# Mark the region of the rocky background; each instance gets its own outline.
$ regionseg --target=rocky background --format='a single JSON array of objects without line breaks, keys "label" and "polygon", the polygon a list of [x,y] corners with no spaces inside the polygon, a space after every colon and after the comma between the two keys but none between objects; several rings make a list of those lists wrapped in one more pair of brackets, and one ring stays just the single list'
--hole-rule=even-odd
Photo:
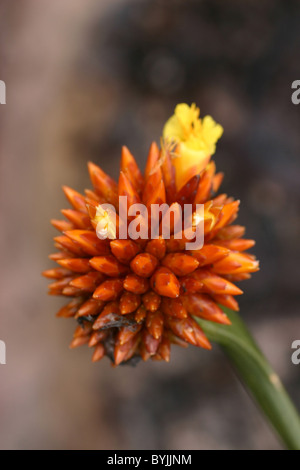
[{"label": "rocky background", "polygon": [[56,234],[48,219],[58,217],[60,208],[67,207],[60,186],[66,184],[80,191],[89,186],[85,162],[92,160],[117,177],[121,145],[127,144],[143,167],[150,142],[160,137],[162,127],[178,102],[197,102],[203,115],[210,113],[225,129],[215,159],[218,169],[226,173],[222,189],[228,194],[241,199],[239,222],[247,225],[247,236],[258,240],[254,250],[261,262],[261,271],[243,286],[245,294],[240,300],[241,312],[267,356],[283,380],[296,403],[300,408],[300,366],[291,364],[291,342],[300,338],[299,286],[300,236],[299,203],[300,108],[291,103],[291,83],[300,77],[300,4],[295,0],[239,1],[235,0],[54,0],[41,2],[37,0],[0,0],[0,78],[7,84],[7,104],[0,107],[0,192],[1,227],[0,338],[7,344],[7,366],[0,366],[0,449],[280,449],[280,445],[239,383],[221,351],[215,346],[213,351],[173,348],[171,364],[147,362],[135,368],[120,367],[114,370],[107,361],[92,365],[88,348],[69,351],[68,346],[74,330],[71,320],[56,320],[54,314],[63,301],[46,295],[47,282],[39,276],[41,271],[52,266],[46,255],[52,251],[52,237]]}]

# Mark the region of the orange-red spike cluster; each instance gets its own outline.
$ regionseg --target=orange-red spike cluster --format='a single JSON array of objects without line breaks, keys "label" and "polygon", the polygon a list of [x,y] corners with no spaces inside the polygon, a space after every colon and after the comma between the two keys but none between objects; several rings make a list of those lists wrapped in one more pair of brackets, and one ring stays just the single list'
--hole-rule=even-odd
[{"label": "orange-red spike cluster", "polygon": [[[216,172],[215,162],[210,162],[200,174],[194,175],[177,192],[175,169],[173,165],[171,152],[165,148],[161,152],[154,142],[150,148],[144,174],[140,170],[133,156],[125,146],[122,150],[120,174],[118,184],[100,168],[91,162],[88,166],[93,189],[87,189],[84,196],[68,187],[62,187],[71,207],[61,211],[66,220],[52,220],[52,225],[62,234],[54,239],[58,252],[49,257],[60,266],[44,271],[43,275],[52,280],[48,290],[51,295],[61,295],[68,298],[68,303],[59,310],[57,317],[74,318],[78,323],[70,347],[75,348],[84,344],[93,349],[92,361],[97,362],[106,356],[116,365],[150,359],[170,361],[171,343],[185,347],[189,344],[207,349],[212,347],[195,320],[196,317],[226,325],[231,325],[221,306],[238,311],[239,307],[235,297],[243,293],[234,283],[249,278],[258,268],[258,261],[245,251],[253,247],[255,241],[243,238],[245,231],[244,227],[232,224],[237,216],[239,201],[235,201],[224,194],[216,195],[224,175]],[[128,196],[128,205],[142,202],[146,205],[167,203],[169,208],[160,221],[161,227],[171,215],[170,237],[144,240],[119,239],[107,240],[97,238],[95,218],[98,204],[107,203],[115,206],[118,220],[119,196]],[[178,239],[174,229],[175,216],[182,217],[181,209],[186,203],[204,204],[204,225],[205,243],[200,250],[187,251],[184,234]],[[151,217],[148,218],[148,229],[151,234]],[[130,216],[128,223],[135,218]]]}]

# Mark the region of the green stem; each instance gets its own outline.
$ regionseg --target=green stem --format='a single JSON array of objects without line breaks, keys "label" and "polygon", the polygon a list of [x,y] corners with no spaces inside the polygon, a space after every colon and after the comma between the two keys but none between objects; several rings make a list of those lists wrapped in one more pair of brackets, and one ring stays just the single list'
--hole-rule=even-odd
[{"label": "green stem", "polygon": [[224,351],[232,362],[244,383],[269,420],[288,449],[295,450],[300,450],[300,419],[297,411],[279,378],[273,370],[254,340],[250,333],[238,314],[227,309],[226,312],[233,325],[227,326],[218,324],[194,317],[209,339],[214,342],[219,343]]}]

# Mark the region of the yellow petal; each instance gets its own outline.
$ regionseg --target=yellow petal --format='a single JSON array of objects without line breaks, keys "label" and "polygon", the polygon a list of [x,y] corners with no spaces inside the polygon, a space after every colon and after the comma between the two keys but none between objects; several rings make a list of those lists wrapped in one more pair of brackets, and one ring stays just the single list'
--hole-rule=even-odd
[{"label": "yellow petal", "polygon": [[197,150],[190,148],[183,143],[182,143],[177,146],[176,150],[176,154],[173,159],[173,164],[175,168],[176,174],[176,186],[178,190],[184,186],[193,176],[202,172],[210,161],[210,156],[205,151]]},{"label": "yellow petal", "polygon": [[211,116],[205,116],[203,120],[199,119],[200,111],[194,103],[190,106],[183,103],[176,106],[174,114],[166,123],[163,130],[163,141],[168,148],[172,143],[175,149],[172,153],[173,163],[176,170],[176,185],[178,190],[193,176],[201,172],[209,162],[211,155],[215,153],[217,140],[221,137],[223,130],[222,126],[216,123]]},{"label": "yellow petal", "polygon": [[207,146],[207,150],[210,155],[214,154],[216,150],[216,143],[223,133],[223,127],[219,124],[216,123],[211,116],[205,116],[202,122],[202,126],[203,140]]},{"label": "yellow petal", "polygon": [[173,139],[177,141],[183,141],[184,137],[184,133],[183,128],[177,116],[174,114],[166,123],[163,130],[163,138],[168,139],[171,135]]}]

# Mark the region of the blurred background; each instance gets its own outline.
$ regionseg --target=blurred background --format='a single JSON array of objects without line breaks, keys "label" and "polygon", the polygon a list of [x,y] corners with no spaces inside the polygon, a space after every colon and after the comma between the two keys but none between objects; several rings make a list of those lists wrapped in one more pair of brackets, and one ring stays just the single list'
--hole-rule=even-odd
[{"label": "blurred background", "polygon": [[0,143],[1,161],[0,184],[1,229],[0,338],[7,344],[7,366],[0,366],[0,449],[281,449],[280,445],[243,389],[221,351],[215,346],[212,352],[173,347],[171,364],[151,362],[131,367],[111,368],[108,360],[92,365],[88,348],[68,350],[74,327],[72,320],[55,319],[55,313],[65,301],[47,296],[47,281],[40,277],[40,272],[53,266],[47,256],[52,250],[52,238],[56,233],[49,223],[49,218],[58,218],[60,209],[68,207],[60,187],[65,184],[80,191],[89,186],[86,164],[90,159],[117,178],[121,146],[126,143],[143,167],[151,140],[159,140],[163,125],[178,102],[197,102],[203,115],[210,113],[225,129],[215,157],[217,168],[227,174],[221,190],[241,200],[239,223],[247,225],[247,237],[256,239],[255,253],[261,261],[261,270],[242,286],[246,292],[240,300],[241,314],[300,409],[300,367],[291,363],[291,342],[300,338],[299,290],[300,232],[299,208],[300,154],[299,124],[300,108],[291,103],[291,83],[300,77],[300,3],[287,0],[184,0],[22,0],[0,0],[0,77],[7,85],[7,104],[0,107]]}]

